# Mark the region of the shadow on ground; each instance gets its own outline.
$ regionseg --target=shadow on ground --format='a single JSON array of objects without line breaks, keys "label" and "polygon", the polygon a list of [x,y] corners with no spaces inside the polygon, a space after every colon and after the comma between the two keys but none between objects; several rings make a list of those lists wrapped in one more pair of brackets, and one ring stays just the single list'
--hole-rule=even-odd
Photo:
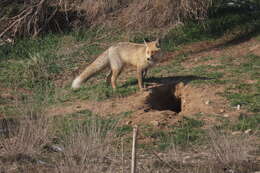
[{"label": "shadow on ground", "polygon": [[[176,84],[182,82],[186,85],[192,81],[197,80],[214,80],[215,78],[202,77],[193,75],[189,75],[185,76],[181,76],[165,77],[152,77],[145,79],[144,78],[144,82],[148,83],[149,86],[149,83],[166,84]],[[127,87],[132,85],[136,85],[137,84],[137,80],[134,81],[130,82],[129,82],[122,85],[121,87]]]}]

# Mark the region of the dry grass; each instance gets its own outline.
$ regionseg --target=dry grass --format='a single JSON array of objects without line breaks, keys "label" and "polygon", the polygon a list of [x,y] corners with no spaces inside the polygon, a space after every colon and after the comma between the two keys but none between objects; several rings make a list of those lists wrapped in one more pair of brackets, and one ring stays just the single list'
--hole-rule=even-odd
[{"label": "dry grass", "polygon": [[117,162],[115,149],[112,147],[113,137],[113,124],[107,123],[102,122],[99,118],[93,117],[87,124],[83,124],[79,123],[73,128],[73,132],[70,134],[65,136],[64,141],[63,139],[64,150],[62,154],[63,155],[62,159],[57,162],[57,167],[56,171],[64,173],[76,172],[80,173],[93,172],[114,172],[114,170],[118,168],[114,165],[116,165],[118,161]]},{"label": "dry grass", "polygon": [[[19,154],[23,154],[27,155],[32,156],[41,152],[43,146],[45,146],[49,141],[50,133],[49,135],[49,130],[52,124],[51,120],[45,117],[43,113],[38,113],[40,112],[35,113],[34,111],[30,111],[25,115],[21,115],[21,118],[13,121],[7,120],[2,120],[2,128],[3,132],[0,142],[0,152],[2,156],[15,156]],[[16,123],[13,122],[16,121]]]},{"label": "dry grass", "polygon": [[210,155],[211,159],[209,160],[214,161],[210,164],[215,165],[212,167],[216,167],[216,165],[221,166],[220,168],[224,170],[232,170],[236,172],[249,172],[253,171],[253,164],[250,159],[252,159],[249,153],[255,151],[256,149],[254,142],[247,134],[237,136],[233,135],[220,135],[212,131],[209,133],[210,141],[210,149],[209,147]]},{"label": "dry grass", "polygon": [[193,18],[199,20],[205,19],[207,16],[207,12],[208,8],[211,4],[211,1],[205,0],[194,1],[190,0],[181,0],[177,1],[165,0],[146,0],[142,1],[134,0],[127,8],[122,10],[121,16],[119,16],[119,20],[121,21],[123,26],[134,28],[140,28],[142,29],[150,27],[162,27],[176,24],[183,21],[187,19]]},{"label": "dry grass", "polygon": [[[55,15],[58,9],[54,5],[52,9],[50,7],[51,1],[49,0],[28,0],[30,1],[25,1],[22,5],[21,2],[18,9],[17,7],[18,12],[15,12],[8,17],[4,16],[0,19],[0,22],[5,25],[4,29],[0,32],[0,38],[6,34],[12,37],[18,36],[27,35],[34,37],[35,37],[46,28],[50,21]],[[1,3],[0,6],[6,6],[5,4],[11,3],[12,5],[12,2],[11,2],[6,1]],[[56,3],[59,4],[59,1],[57,0]]]},{"label": "dry grass", "polygon": [[[120,149],[121,145],[116,143],[120,140],[115,138],[115,122],[101,120],[100,118],[93,116],[87,121],[79,120],[77,123],[70,126],[65,126],[69,129],[60,132],[64,134],[58,137],[60,141],[58,145],[63,149],[56,156],[51,153],[47,153],[52,161],[52,167],[36,165],[30,165],[22,163],[17,164],[23,169],[27,171],[32,167],[33,171],[43,172],[47,169],[52,172],[66,173],[73,172],[83,173],[90,172],[106,172],[108,173],[126,171],[130,171],[130,155],[129,151]],[[221,134],[210,130],[208,144],[201,146],[192,146],[191,148],[183,150],[176,146],[172,147],[169,151],[162,153],[150,150],[142,150],[138,147],[137,154],[137,170],[140,172],[179,172],[205,173],[225,173],[229,171],[249,173],[258,169],[250,154],[255,150],[254,140],[248,135],[237,136],[233,135]],[[16,127],[10,130],[11,133],[5,133],[0,142],[0,163],[5,165],[9,168],[4,170],[10,170],[21,158],[29,160],[29,162],[34,163],[33,159],[37,161],[37,156],[42,155],[43,147],[50,143],[53,122],[41,115],[43,113],[35,113],[34,109],[27,109],[27,116],[21,119]]]},{"label": "dry grass", "polygon": [[[0,3],[0,6],[4,6],[4,13],[0,15],[0,38],[4,37],[29,36],[35,37],[41,33],[52,30],[57,31],[62,31],[62,29],[71,29],[71,27],[75,27],[103,25],[115,27],[116,25],[127,29],[145,29],[153,27],[163,27],[176,24],[187,19],[191,19],[202,20],[206,18],[208,9],[212,4],[211,0],[200,0],[196,1],[190,0],[180,0],[176,1],[166,0],[146,0],[142,1],[136,0],[129,0],[125,1],[119,0],[78,0],[74,1],[68,0],[57,0],[53,1],[49,0],[36,0],[24,1],[24,3],[17,3],[19,7],[14,9],[11,15],[4,15],[10,11],[7,7],[6,9],[7,4],[12,4],[10,0],[6,0]],[[80,23],[78,24],[74,25],[76,23]]]},{"label": "dry grass", "polygon": [[208,133],[209,138],[208,145],[199,146],[195,146],[185,151],[182,150],[177,147],[174,147],[161,159],[164,160],[163,165],[169,164],[178,172],[206,173],[216,173],[237,172],[241,172],[248,173],[257,170],[257,164],[252,161],[253,156],[249,154],[256,150],[255,144],[251,137],[247,135],[237,136],[225,134],[221,134],[217,132],[210,130],[209,135]]}]

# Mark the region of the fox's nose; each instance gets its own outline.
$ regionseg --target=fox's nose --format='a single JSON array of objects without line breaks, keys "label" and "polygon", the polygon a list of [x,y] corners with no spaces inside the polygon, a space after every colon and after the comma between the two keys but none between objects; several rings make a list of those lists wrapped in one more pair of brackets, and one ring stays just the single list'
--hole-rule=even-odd
[{"label": "fox's nose", "polygon": [[152,57],[148,57],[147,59],[148,61],[152,61],[153,58]]}]

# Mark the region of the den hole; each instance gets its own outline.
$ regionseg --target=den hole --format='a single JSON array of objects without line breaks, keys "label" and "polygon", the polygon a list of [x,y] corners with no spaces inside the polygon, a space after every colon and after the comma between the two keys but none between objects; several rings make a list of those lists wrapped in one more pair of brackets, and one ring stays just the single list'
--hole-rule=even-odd
[{"label": "den hole", "polygon": [[180,91],[181,91],[181,87],[178,86],[180,85],[165,85],[167,86],[162,86],[154,88],[152,90],[146,101],[149,107],[154,110],[160,110],[158,111],[168,110],[175,111],[173,112],[180,113],[182,110],[182,101]]}]

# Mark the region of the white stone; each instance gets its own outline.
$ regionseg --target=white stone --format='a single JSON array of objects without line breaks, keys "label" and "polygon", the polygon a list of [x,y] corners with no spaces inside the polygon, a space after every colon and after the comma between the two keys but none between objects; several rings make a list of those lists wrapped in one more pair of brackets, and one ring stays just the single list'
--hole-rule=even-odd
[{"label": "white stone", "polygon": [[252,129],[249,129],[245,131],[245,134],[248,134],[252,132]]},{"label": "white stone", "polygon": [[224,114],[223,116],[227,118],[228,116],[229,118],[229,114]]}]

